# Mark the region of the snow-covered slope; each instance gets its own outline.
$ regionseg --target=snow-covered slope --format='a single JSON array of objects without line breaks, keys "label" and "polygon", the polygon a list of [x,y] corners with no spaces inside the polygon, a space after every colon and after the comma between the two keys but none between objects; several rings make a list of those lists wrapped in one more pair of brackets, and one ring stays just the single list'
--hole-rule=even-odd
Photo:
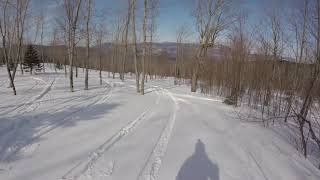
[{"label": "snow-covered slope", "polygon": [[174,86],[171,79],[154,80],[147,83],[147,94],[143,97],[136,93],[133,77],[128,76],[124,82],[107,78],[107,73],[104,74],[103,86],[99,84],[98,75],[95,71],[90,73],[90,91],[84,91],[84,81],[82,71],[75,80],[75,93],[70,93],[68,88],[69,82],[63,73],[50,72],[45,74],[31,75],[18,75],[16,82],[18,96],[13,96],[11,90],[7,88],[8,83],[5,68],[0,68],[0,180],[56,180],[61,179],[102,180],[171,180],[245,180],[320,180],[320,172],[279,135],[272,131],[255,124],[245,123],[235,118],[234,109],[225,105],[219,100],[188,93],[188,86]]}]

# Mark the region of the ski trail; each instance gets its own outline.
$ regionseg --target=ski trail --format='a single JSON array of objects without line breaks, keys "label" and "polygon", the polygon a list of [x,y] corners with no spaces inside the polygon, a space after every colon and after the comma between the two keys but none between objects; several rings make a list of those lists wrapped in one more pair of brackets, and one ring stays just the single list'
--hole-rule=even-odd
[{"label": "ski trail", "polygon": [[256,159],[251,152],[247,151],[246,151],[249,155],[249,156],[253,161],[258,169],[259,172],[260,170],[261,174],[265,180],[269,180],[264,172],[263,168],[262,168]]},{"label": "ski trail", "polygon": [[134,131],[138,126],[145,118],[148,113],[153,109],[149,108],[142,113],[134,120],[130,122],[119,130],[119,131],[106,141],[99,147],[89,156],[87,160],[81,162],[74,167],[64,175],[63,175],[61,179],[64,180],[72,180],[77,179],[83,174],[84,174],[92,168],[96,162],[101,156],[118,142],[124,137]]},{"label": "ski trail", "polygon": [[[20,103],[21,102],[27,101],[24,103],[13,106],[14,107],[10,109],[6,109],[2,110],[0,116],[5,115],[9,113],[15,112],[15,111],[24,106],[25,106],[29,105],[27,103],[34,97],[29,97],[31,98],[26,98],[20,99]],[[35,88],[38,84],[38,80],[36,80],[35,84],[30,88],[22,92],[22,93],[26,93],[30,91]]]},{"label": "ski trail", "polygon": [[[39,81],[41,80],[48,85],[43,89],[41,93],[37,95],[32,97],[26,102],[17,106],[14,108],[8,111],[6,111],[0,114],[0,116],[9,113],[16,112],[20,114],[22,114],[29,110],[27,109],[30,107],[34,104],[35,101],[39,100],[43,97],[50,91],[52,86],[54,83],[56,79],[55,78],[49,83],[47,83],[43,80],[39,78],[31,78]],[[32,90],[34,87],[38,85],[38,83],[36,83],[33,87],[27,90],[28,91]]]},{"label": "ski trail", "polygon": [[[51,90],[51,88],[56,80],[56,78],[55,78],[51,81],[52,82],[48,84],[48,82],[46,88],[42,89],[44,90],[37,96],[35,97],[31,100],[33,102],[40,99],[45,95]],[[39,78],[34,78],[37,79]],[[46,83],[44,80],[43,81]]]},{"label": "ski trail", "polygon": [[35,111],[40,105],[42,103],[38,102],[36,106],[35,103],[35,102],[41,99],[50,92],[52,88],[54,83],[56,82],[56,78],[55,78],[50,82],[52,83],[47,84],[47,85],[40,94],[31,99],[30,105],[31,103],[31,105],[27,107],[23,113]]},{"label": "ski trail", "polygon": [[[8,151],[7,147],[8,147],[10,143],[14,142],[15,136],[19,130],[23,125],[23,124],[28,123],[22,118],[20,118],[13,122],[12,122],[8,128],[3,128],[5,129],[1,131],[0,134],[8,133],[12,134],[4,143],[3,147],[0,149],[0,153],[1,157],[0,160],[2,161],[7,159],[8,157],[5,152]],[[32,98],[29,102],[25,103],[25,105],[28,104],[30,105],[26,107],[25,106],[24,111],[21,110],[17,112],[21,115],[27,113],[28,109],[28,107],[31,108],[35,101],[39,100],[45,96],[51,89],[51,88],[55,81],[55,78],[54,78],[51,83],[46,86],[40,94]],[[10,151],[9,156],[11,156],[11,153],[15,154],[16,150],[17,149],[21,150],[21,144],[15,144],[12,146],[10,146],[9,151]]]},{"label": "ski trail", "polygon": [[[14,150],[11,150],[10,154],[6,156],[1,158],[1,161],[4,161],[9,159],[17,153],[26,146],[33,143],[34,141],[47,134],[51,132],[61,126],[69,122],[70,119],[73,119],[73,115],[77,114],[78,113],[83,112],[87,110],[91,107],[99,103],[104,102],[106,101],[107,97],[111,97],[110,96],[109,92],[111,92],[111,88],[102,99],[97,95],[95,100],[91,103],[80,109],[72,112],[66,115],[60,120],[58,120],[53,123],[55,123],[54,125],[50,125],[50,124],[46,126],[41,128],[37,133],[35,133],[33,137],[17,145],[16,145]],[[15,128],[16,132],[18,128]],[[107,88],[106,86],[104,89]]]},{"label": "ski trail", "polygon": [[[26,106],[24,109],[24,111],[22,111],[22,109],[16,113],[20,113],[18,114],[21,115],[27,112],[28,107],[31,107],[35,101],[41,99],[43,96],[49,92],[55,80],[53,80],[51,84],[45,88],[44,89],[40,94],[32,98],[32,100],[30,100],[27,102],[18,107],[11,111],[16,111],[19,107]],[[10,127],[6,128],[3,129],[0,133],[0,135],[9,131],[14,127],[17,127],[20,122],[20,119],[16,120],[18,121],[13,122],[13,123]]]},{"label": "ski trail", "polygon": [[[35,137],[40,137],[46,134],[60,126],[69,122],[67,121],[73,118],[72,116],[78,113],[86,111],[86,110],[95,105],[101,103],[106,102],[106,101],[112,94],[112,89],[109,83],[103,89],[103,91],[108,88],[109,88],[105,95],[101,98],[99,97],[100,93],[95,91],[95,93],[93,96],[95,99],[92,103],[88,104],[85,106],[66,115],[60,120],[56,121],[54,126],[50,126],[50,124],[46,126],[41,128],[35,135]],[[65,108],[65,106],[62,107],[52,112],[57,112]],[[81,98],[80,97],[78,98],[74,98],[73,100],[77,99]],[[78,104],[82,104],[82,102],[81,102]],[[90,95],[87,96],[90,97]]]},{"label": "ski trail", "polygon": [[[144,111],[135,119],[127,124],[118,131],[101,145],[92,153],[89,156],[86,160],[79,163],[71,169],[64,175],[62,176],[61,180],[73,180],[77,179],[90,171],[101,156],[107,151],[111,148],[123,138],[136,130],[137,127],[145,120],[147,115],[156,107],[154,106],[149,108]],[[160,97],[158,92],[156,92],[157,96],[156,100],[155,105],[158,105],[160,101]]]},{"label": "ski trail", "polygon": [[172,94],[172,93],[165,89],[163,89],[166,95],[167,95],[173,100],[174,104],[173,113],[162,133],[152,152],[137,178],[139,180],[155,180],[157,176],[162,164],[162,160],[165,155],[172,132],[175,124],[176,116],[177,112],[179,108],[178,99],[175,98]]}]

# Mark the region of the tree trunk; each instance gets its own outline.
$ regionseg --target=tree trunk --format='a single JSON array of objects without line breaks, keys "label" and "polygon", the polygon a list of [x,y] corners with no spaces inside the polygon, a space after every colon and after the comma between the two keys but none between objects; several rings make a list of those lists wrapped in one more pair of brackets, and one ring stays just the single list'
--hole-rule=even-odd
[{"label": "tree trunk", "polygon": [[191,92],[196,92],[197,88],[198,75],[200,66],[200,61],[202,61],[202,53],[204,50],[204,48],[202,44],[199,49],[195,60],[195,64],[193,69],[191,83]]},{"label": "tree trunk", "polygon": [[86,0],[86,12],[87,10],[86,19],[86,53],[85,70],[85,90],[88,90],[88,81],[89,77],[88,73],[89,63],[90,53],[89,55],[90,47],[90,38],[89,25],[90,21],[91,7],[91,0]]},{"label": "tree trunk", "polygon": [[69,69],[70,73],[69,75],[70,87],[70,91],[73,92],[74,92],[73,77],[73,68],[74,52],[74,42],[75,41],[71,42],[71,48],[69,54]]},{"label": "tree trunk", "polygon": [[191,82],[191,92],[196,92],[197,88],[197,87],[198,76],[199,66],[198,62],[197,62],[193,70]]},{"label": "tree trunk", "polygon": [[76,71],[76,75],[75,75],[77,79],[78,77],[78,66],[75,66]]},{"label": "tree trunk", "polygon": [[126,65],[127,56],[128,46],[128,39],[129,27],[131,16],[130,18],[131,14],[130,10],[131,10],[130,4],[130,0],[128,1],[129,3],[129,7],[128,9],[126,22],[124,32],[124,53],[122,63],[120,74],[120,79],[123,80],[124,80],[124,75],[126,71],[125,69],[126,69],[125,65]]},{"label": "tree trunk", "polygon": [[7,66],[7,70],[10,82],[10,84],[13,90],[14,95],[17,95],[14,82],[10,71],[9,63],[7,62],[6,61]]},{"label": "tree trunk", "polygon": [[136,37],[135,20],[135,12],[136,4],[136,0],[132,0],[131,5],[131,10],[132,14],[131,12],[132,20],[132,38],[134,58],[135,69],[136,81],[136,89],[139,94],[140,90],[140,86],[139,83],[140,77],[138,76],[140,76],[138,67],[137,56],[137,50]]},{"label": "tree trunk", "polygon": [[145,67],[146,51],[147,47],[146,40],[147,36],[146,31],[146,27],[147,11],[147,0],[144,0],[144,15],[142,28],[143,34],[143,47],[142,64],[142,74],[141,87],[140,91],[141,95],[144,95],[144,91],[145,75]]}]

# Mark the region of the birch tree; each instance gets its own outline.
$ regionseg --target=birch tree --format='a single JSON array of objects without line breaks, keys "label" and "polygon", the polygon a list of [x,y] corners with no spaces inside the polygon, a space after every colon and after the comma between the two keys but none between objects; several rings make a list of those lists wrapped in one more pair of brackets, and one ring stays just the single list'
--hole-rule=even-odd
[{"label": "birch tree", "polygon": [[144,14],[142,26],[143,45],[142,60],[142,74],[141,87],[140,91],[141,95],[144,95],[144,88],[145,78],[145,74],[146,68],[145,70],[146,60],[147,44],[147,35],[146,26],[147,21],[148,5],[147,0],[144,0]]},{"label": "birch tree", "polygon": [[103,59],[102,53],[103,49],[102,48],[102,44],[105,37],[105,33],[104,28],[100,23],[96,29],[95,33],[96,37],[96,44],[98,47],[98,53],[99,69],[99,75],[100,85],[102,85],[102,69],[104,64],[103,63],[102,57]]},{"label": "birch tree", "polygon": [[[29,0],[4,0],[0,2],[1,13],[0,20],[0,31],[2,39],[2,48],[4,59],[7,65],[7,69],[10,85],[13,90],[14,95],[16,95],[16,91],[14,82],[15,75],[19,62],[21,66],[21,50],[22,48],[25,23],[26,16],[29,5]],[[13,54],[13,46],[15,49],[16,55]]]},{"label": "birch tree", "polygon": [[[44,66],[45,62],[44,57],[44,43],[43,45],[44,37],[44,32],[45,20],[45,16],[43,10],[41,10],[40,15],[35,17],[36,25],[35,35],[33,44],[38,44],[38,45],[40,48],[40,59],[43,64],[43,72],[45,72],[45,68]],[[40,31],[40,42],[38,42],[38,35]]]},{"label": "birch tree", "polygon": [[[14,64],[15,64],[13,71],[13,82],[15,77],[15,76],[18,65],[20,63],[21,74],[22,73],[23,73],[22,65],[21,64],[22,60],[21,55],[22,48],[24,35],[25,25],[26,18],[30,0],[16,0],[16,26],[17,46],[17,50],[16,59]],[[12,86],[11,82],[10,85],[11,86]]]},{"label": "birch tree", "polygon": [[149,56],[147,64],[147,69],[150,79],[152,79],[152,74],[151,69],[153,65],[152,63],[153,51],[153,41],[155,32],[157,27],[156,22],[156,18],[158,14],[158,0],[151,0],[151,2],[149,3],[151,7],[149,8],[151,9],[149,15],[150,13],[150,22],[151,20],[150,27],[150,34],[149,51]]},{"label": "birch tree", "polygon": [[120,79],[123,80],[124,80],[124,77],[126,66],[128,47],[128,43],[129,27],[131,16],[131,9],[130,0],[128,0],[128,7],[127,16],[125,18],[125,24],[123,29],[122,38],[122,45],[124,50],[123,55],[121,67],[120,72]]},{"label": "birch tree", "polygon": [[78,22],[79,14],[82,1],[83,0],[64,0],[64,7],[66,12],[67,18],[67,25],[66,29],[67,33],[67,43],[68,51],[69,67],[70,75],[69,73],[70,87],[70,91],[72,92],[74,91],[73,78],[73,73],[74,59],[76,42],[76,33]]},{"label": "birch tree", "polygon": [[40,54],[41,60],[43,64],[43,72],[45,72],[45,66],[44,51],[44,43],[43,45],[44,41],[43,43],[44,39],[44,31],[45,21],[45,17],[43,12],[42,11],[40,17],[41,21],[41,26],[40,41],[40,47],[41,45]]},{"label": "birch tree", "polygon": [[88,70],[89,66],[90,52],[90,25],[91,9],[91,0],[86,0],[86,13],[85,17],[86,21],[86,52],[85,69],[85,90],[88,90],[88,83],[89,75]]},{"label": "birch tree", "polygon": [[140,73],[138,67],[137,47],[136,36],[135,19],[136,1],[137,0],[131,0],[131,9],[132,27],[132,42],[133,46],[134,64],[135,68],[136,82],[136,89],[139,94],[140,92],[140,87],[139,83],[140,79]]},{"label": "birch tree", "polygon": [[6,65],[6,67],[10,83],[11,86],[13,90],[14,95],[16,95],[16,91],[14,83],[14,79],[12,73],[11,74],[10,60],[10,56],[12,48],[12,42],[11,33],[13,29],[12,28],[14,27],[10,26],[10,24],[12,22],[12,18],[10,18],[9,10],[11,5],[9,1],[10,0],[0,1],[1,10],[0,25],[0,31],[2,39],[2,47],[3,55]]}]

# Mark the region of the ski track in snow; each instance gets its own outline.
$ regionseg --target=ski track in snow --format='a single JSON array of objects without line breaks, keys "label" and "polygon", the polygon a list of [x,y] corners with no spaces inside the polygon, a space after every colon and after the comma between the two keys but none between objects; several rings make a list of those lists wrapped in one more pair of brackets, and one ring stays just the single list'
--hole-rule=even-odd
[{"label": "ski track in snow", "polygon": [[[103,88],[102,92],[104,92],[105,93],[101,99],[100,95],[101,91],[92,91],[95,93],[92,95],[87,95],[86,99],[87,98],[94,98],[94,101],[90,103],[78,110],[72,112],[64,116],[58,123],[55,127],[49,125],[41,128],[39,133],[37,134],[41,134],[43,135],[49,133],[46,131],[50,131],[48,129],[51,131],[60,126],[66,123],[70,118],[72,119],[75,114],[86,111],[86,109],[87,109],[97,104],[104,103],[111,97],[112,93],[112,87],[111,85],[107,83],[107,85]],[[70,105],[66,105],[54,110],[53,112],[57,112],[61,110],[66,109],[64,108]],[[80,99],[83,94],[82,94],[78,97],[76,97],[70,100],[71,99],[69,99],[64,102],[70,101],[77,100],[75,99]],[[77,104],[80,105],[84,102],[81,102]],[[104,90],[109,89],[106,91]],[[55,123],[57,122],[56,120]],[[46,132],[41,132],[44,131]]]},{"label": "ski track in snow", "polygon": [[269,180],[266,175],[263,169],[256,159],[251,152],[247,151],[246,150],[247,154],[249,154],[250,157],[255,164],[258,169],[261,173],[264,179],[265,180]]},{"label": "ski track in snow", "polygon": [[[52,87],[56,80],[56,78],[55,78],[50,82],[52,83],[47,83],[43,80],[47,85],[40,94],[32,98],[28,104],[29,104],[31,105],[27,107],[23,113],[29,112],[33,112],[34,111],[40,106],[41,102],[39,102],[36,104],[34,103],[41,99],[46,95],[47,95],[52,88]],[[22,113],[20,112],[19,112],[20,114]],[[39,78],[34,78],[37,79]],[[35,107],[32,107],[33,106]]]},{"label": "ski track in snow", "polygon": [[[22,149],[28,145],[32,144],[34,141],[45,135],[46,135],[62,125],[66,124],[71,119],[73,119],[73,116],[78,113],[86,111],[86,109],[88,109],[93,106],[100,103],[104,103],[111,95],[110,93],[111,91],[111,87],[109,90],[102,98],[97,95],[96,96],[95,100],[91,103],[78,110],[77,110],[66,115],[60,120],[56,120],[54,125],[51,126],[50,124],[41,128],[31,139],[26,140],[26,141],[21,143],[21,142],[17,145],[16,145],[14,150],[11,150],[10,154],[1,159],[1,161],[4,161],[8,159],[17,153]],[[36,98],[37,100],[42,98],[49,90],[49,88],[47,88],[37,97]],[[108,83],[107,86],[103,89],[105,89],[110,86]],[[18,128],[13,128],[17,131]],[[52,86],[53,82],[51,85]]]},{"label": "ski track in snow", "polygon": [[[4,129],[0,134],[7,133],[13,134],[5,141],[3,148],[0,149],[0,155],[1,153],[0,160],[0,161],[4,161],[8,159],[8,157],[9,157],[14,154],[18,151],[23,147],[24,143],[17,145],[11,146],[9,156],[4,153],[9,149],[5,148],[9,145],[9,143],[15,142],[14,140],[15,136],[20,128],[21,127],[22,127],[24,123],[28,123],[24,121],[24,118],[20,118],[20,119],[15,120],[10,127]],[[36,105],[34,108],[31,108],[37,100],[39,100],[45,96],[51,89],[55,81],[55,77],[51,82],[50,84],[46,83],[47,85],[40,94],[37,95],[33,97],[26,103],[24,103],[24,105],[25,107],[19,111],[18,110],[19,115],[22,115],[28,112],[33,111],[41,104]],[[15,149],[12,150],[13,146]],[[37,80],[39,79],[38,77]]]},{"label": "ski track in snow", "polygon": [[173,96],[171,92],[165,89],[161,88],[161,89],[174,103],[173,113],[169,120],[168,120],[167,124],[163,130],[156,144],[146,162],[144,166],[140,172],[137,178],[137,180],[155,180],[159,171],[161,167],[163,157],[164,157],[167,150],[168,144],[174,127],[176,118],[176,115],[179,108],[178,101],[178,99]]},{"label": "ski track in snow", "polygon": [[3,80],[5,81],[0,81],[0,87],[4,86],[8,81],[9,80]]},{"label": "ski track in snow", "polygon": [[[15,106],[14,105],[12,109],[6,109],[2,111],[1,112],[0,116],[5,115],[7,115],[9,113],[16,113],[14,112],[19,111],[23,109],[28,106],[31,101],[34,97],[34,96],[32,97],[28,97],[30,98],[26,97],[25,98],[18,100],[21,102],[26,102]],[[32,86],[26,90],[22,92],[21,93],[21,94],[29,92],[39,85],[39,80],[36,80],[34,85]],[[4,106],[3,108],[5,108]]]},{"label": "ski track in snow", "polygon": [[[42,91],[41,90],[40,94],[34,96],[28,99],[28,101],[18,106],[17,106],[11,110],[5,112],[1,114],[0,115],[0,116],[9,113],[7,112],[13,113],[24,114],[24,113],[32,111],[36,109],[37,108],[33,109],[30,107],[34,106],[34,103],[44,97],[51,89],[53,85],[56,80],[55,78],[50,82],[52,83],[47,83],[47,82],[40,78],[36,78],[32,77],[31,78],[36,80],[36,82],[39,81],[41,81],[45,83],[46,85]],[[30,88],[31,89],[26,90],[26,92],[31,91],[32,89],[38,85],[38,83],[35,84],[35,85]]]},{"label": "ski track in snow", "polygon": [[[70,113],[64,116],[59,122],[55,121],[55,125],[53,126],[49,125],[39,128],[38,132],[30,139],[23,142],[19,142],[18,144],[13,145],[14,149],[11,146],[9,155],[7,155],[3,152],[8,150],[5,148],[1,149],[0,154],[5,154],[0,157],[0,161],[5,161],[17,153],[22,149],[31,144],[35,140],[47,134],[60,126],[64,124],[69,120],[72,119],[72,116],[77,113],[82,112],[86,109],[96,104],[103,103],[109,98],[113,85],[108,84],[103,88],[103,92],[107,87],[109,90],[103,97],[99,97],[99,92],[94,91],[96,95],[93,95],[96,99],[90,104],[76,111]],[[50,83],[46,83],[47,85],[40,94],[37,95],[30,98],[30,100],[22,105],[27,106],[19,111],[20,115],[30,112],[34,111],[42,104],[39,101],[35,106],[35,102],[41,99],[48,94],[56,80],[55,77]],[[7,147],[9,142],[16,142],[12,139],[16,138],[14,136],[18,130],[22,127],[25,122],[23,118],[13,123],[10,127],[3,130],[0,134],[9,132],[13,135],[5,141],[5,147]],[[43,79],[37,78],[31,78],[36,80],[45,82]],[[64,108],[60,108],[55,111],[63,109]],[[74,98],[77,99],[79,98]]]},{"label": "ski track in snow", "polygon": [[[160,96],[159,95],[154,106],[149,108],[141,113],[138,117],[123,127],[107,140],[94,151],[94,152],[89,155],[88,159],[79,163],[65,174],[65,175],[62,176],[61,180],[75,180],[79,178],[83,175],[90,172],[90,171],[98,160],[102,157],[102,155],[116,144],[124,137],[135,131],[138,126],[145,120],[147,116],[155,107],[159,102],[160,98]],[[113,167],[114,169],[114,164]]]},{"label": "ski track in snow", "polygon": [[[102,105],[112,97],[123,95],[136,97],[132,90],[123,92],[121,88],[137,88],[132,84],[136,81],[128,78],[129,84],[112,79],[103,80],[106,85],[87,91],[77,91],[73,94],[65,94],[65,81],[62,77],[53,75],[43,79],[35,77],[27,78],[31,87],[23,87],[24,92],[36,90],[30,97],[21,95],[21,101],[26,102],[20,104],[1,107],[0,115],[8,115],[8,126],[0,130],[0,164],[0,179],[51,179],[69,180],[84,179],[124,179],[148,180],[175,179],[177,174],[185,164],[186,160],[190,159],[189,147],[193,147],[193,138],[212,138],[205,143],[209,160],[214,159],[213,163],[218,166],[218,176],[222,179],[256,179],[260,180],[285,179],[286,175],[296,180],[317,179],[319,173],[301,159],[290,158],[289,153],[295,152],[293,148],[288,150],[280,144],[272,141],[273,135],[266,133],[265,144],[260,143],[258,129],[252,127],[254,139],[250,139],[250,129],[242,129],[241,124],[229,120],[224,114],[227,106],[215,102],[221,102],[221,100],[208,98],[177,89],[168,86],[168,80],[159,81],[159,86],[148,86],[146,94],[150,93],[153,95],[145,97],[148,103],[136,107],[135,116],[118,116],[125,119],[114,126],[108,127],[98,127],[104,119],[99,117],[99,122],[89,122],[72,126],[72,130],[62,136],[55,136],[63,127],[81,120],[81,115],[93,110],[95,105]],[[74,134],[81,136],[80,140],[84,139],[99,138],[93,143],[88,143],[83,150]],[[52,156],[48,153],[62,147],[67,149]],[[189,115],[191,120],[195,117],[200,117],[198,121],[186,121],[182,124],[181,120],[188,119]],[[133,106],[124,106],[120,113],[130,111]],[[133,146],[139,150],[134,152],[135,157],[129,155]],[[111,129],[112,134],[106,137],[100,135]],[[185,137],[186,128],[192,129],[192,134]],[[269,145],[275,145],[280,150],[268,149]],[[24,136],[23,131],[30,131],[31,135]],[[198,164],[193,162],[196,176]],[[287,158],[278,158],[282,151]],[[21,159],[14,160],[15,156],[22,154]],[[90,125],[90,130],[85,130],[87,123]],[[113,112],[104,117],[113,117]],[[188,138],[187,143],[183,144],[184,138]],[[149,134],[156,127],[156,133]],[[98,134],[83,135],[88,132]],[[300,166],[290,166],[295,163]],[[47,139],[44,141],[37,141],[40,139]],[[215,115],[219,118],[210,118]],[[191,109],[184,110],[186,106]],[[112,98],[112,102],[118,99]],[[230,158],[224,158],[230,154]],[[57,86],[58,92],[54,91]],[[139,141],[150,141],[145,143]],[[61,80],[61,84],[56,81]],[[5,113],[10,112],[10,116]],[[179,149],[180,144],[183,148]],[[92,150],[89,154],[88,149]],[[70,142],[76,142],[69,145]],[[138,166],[133,168],[129,166]]]},{"label": "ski track in snow", "polygon": [[[32,105],[33,104],[28,104],[28,103],[33,97],[29,98],[25,98],[29,100],[25,103],[15,106],[11,109],[7,110],[6,109],[0,114],[0,118],[3,114],[4,115],[8,113],[11,113],[16,112],[20,110],[21,111],[23,109],[27,108],[27,107]],[[15,123],[12,123],[9,127],[5,128],[3,128],[0,132],[0,137],[5,133],[6,133],[11,130],[14,129],[15,125]],[[35,85],[34,85],[30,88],[23,92],[27,92],[30,91],[35,87],[38,85],[38,81],[36,81]],[[24,101],[24,99],[20,100],[23,101]],[[23,107],[20,109],[18,108]],[[21,114],[23,114],[22,112]]]}]

